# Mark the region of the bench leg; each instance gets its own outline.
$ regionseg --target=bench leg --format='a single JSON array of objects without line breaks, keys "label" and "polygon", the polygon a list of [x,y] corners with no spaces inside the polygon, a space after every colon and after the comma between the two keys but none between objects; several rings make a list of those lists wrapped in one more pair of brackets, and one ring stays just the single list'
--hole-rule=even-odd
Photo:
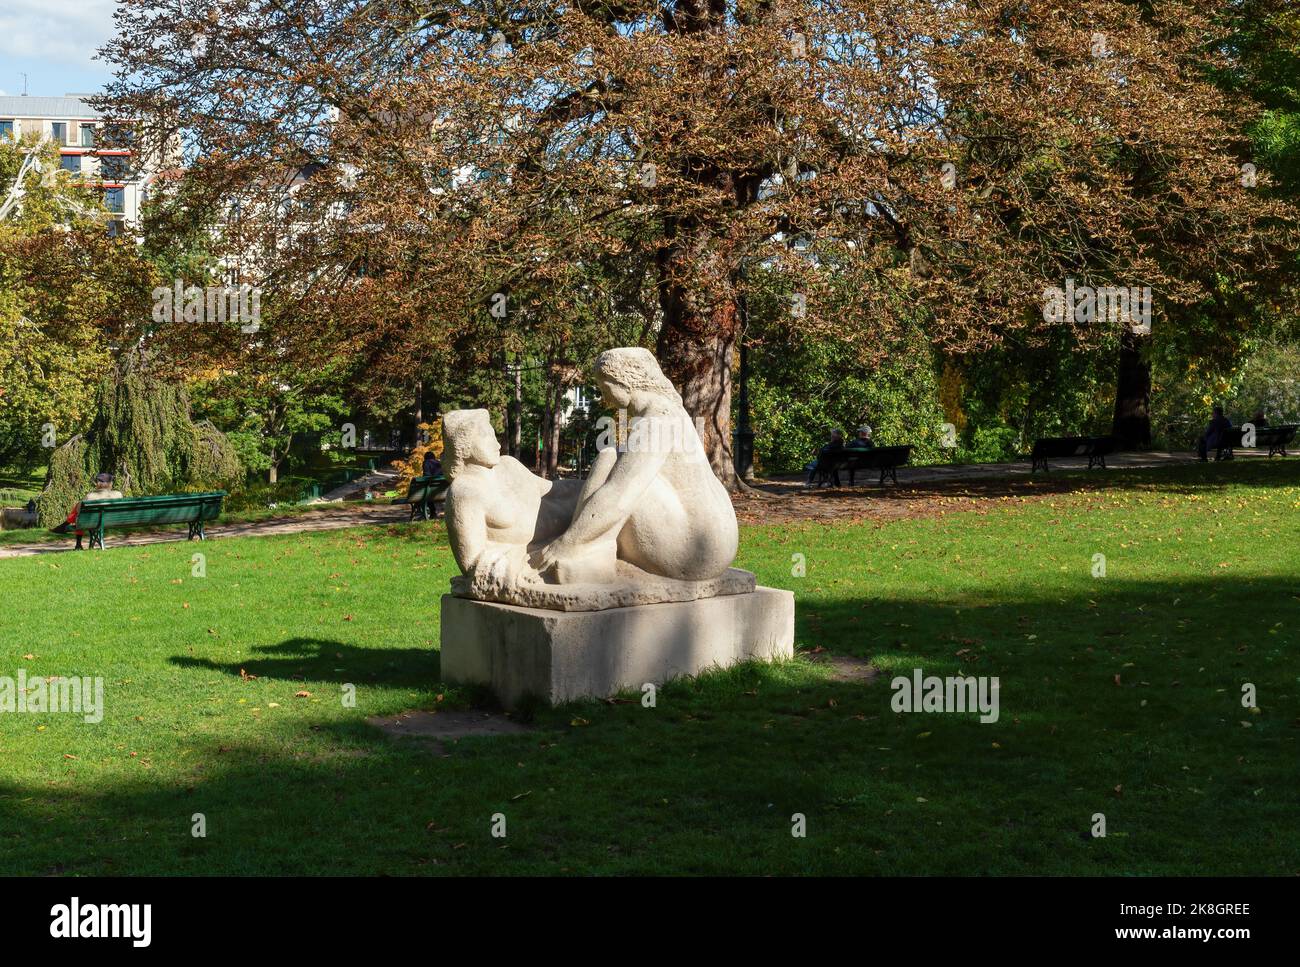
[{"label": "bench leg", "polygon": [[205,541],[205,536],[204,523],[201,521],[189,523],[189,532],[188,539],[193,541],[196,537],[201,541]]},{"label": "bench leg", "polygon": [[898,482],[896,472],[896,467],[891,467],[890,471],[891,479],[896,486]]},{"label": "bench leg", "polygon": [[103,530],[99,529],[90,533],[89,548],[93,549],[97,548],[103,551],[104,547]]}]

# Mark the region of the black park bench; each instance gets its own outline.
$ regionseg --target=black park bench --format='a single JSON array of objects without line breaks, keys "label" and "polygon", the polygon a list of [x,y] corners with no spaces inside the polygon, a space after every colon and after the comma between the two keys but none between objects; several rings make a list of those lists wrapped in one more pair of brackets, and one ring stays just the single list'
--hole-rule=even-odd
[{"label": "black park bench", "polygon": [[1115,441],[1113,437],[1073,437],[1041,438],[1036,440],[1031,455],[1031,473],[1041,468],[1046,472],[1050,472],[1048,460],[1072,457],[1088,457],[1088,470],[1097,467],[1106,468],[1105,457],[1115,451]]},{"label": "black park bench", "polygon": [[411,510],[409,521],[436,519],[435,499],[442,495],[448,488],[450,481],[443,476],[420,476],[413,479],[410,483],[406,497],[395,499],[394,504],[410,504]]},{"label": "black park bench", "polygon": [[[225,491],[81,501],[76,519],[67,529],[83,531],[89,536],[89,548],[104,548],[104,532],[111,529],[127,529],[185,523],[189,529],[188,539],[205,540],[204,523],[219,518],[223,499],[228,495]],[[81,548],[81,538],[77,537],[77,547]]]},{"label": "black park bench", "polygon": [[879,471],[879,484],[883,486],[887,475],[897,484],[896,470],[910,461],[911,445],[899,445],[868,448],[846,448],[843,467],[849,471],[850,486],[854,486],[856,473],[860,471]]},{"label": "black park bench", "polygon": [[[1268,449],[1269,458],[1275,455],[1287,456],[1287,446],[1293,442],[1300,426],[1287,424],[1285,425],[1256,427],[1254,431],[1255,436],[1254,445],[1256,449]],[[1227,433],[1223,446],[1230,449],[1243,446],[1244,432],[1241,428],[1233,428]]]},{"label": "black park bench", "polygon": [[1294,441],[1300,429],[1300,425],[1289,424],[1276,426],[1265,426],[1256,428],[1255,433],[1256,447],[1260,449],[1268,446],[1268,454],[1270,458],[1276,454],[1284,457],[1288,455],[1286,447]]},{"label": "black park bench", "polygon": [[[1288,424],[1275,426],[1263,426],[1255,428],[1254,449],[1267,449],[1269,458],[1275,455],[1288,456],[1286,447],[1295,439],[1299,426]],[[1245,443],[1246,432],[1244,427],[1231,427],[1222,433],[1216,447],[1207,448],[1215,452],[1215,460],[1232,459],[1234,449],[1250,449]]]},{"label": "black park bench", "polygon": [[897,484],[896,468],[908,464],[912,445],[865,448],[846,447],[840,451],[820,456],[812,476],[819,485],[831,482],[840,487],[839,472],[847,469],[851,487],[856,481],[856,473],[860,471],[880,471],[879,482],[883,486],[887,475]]}]

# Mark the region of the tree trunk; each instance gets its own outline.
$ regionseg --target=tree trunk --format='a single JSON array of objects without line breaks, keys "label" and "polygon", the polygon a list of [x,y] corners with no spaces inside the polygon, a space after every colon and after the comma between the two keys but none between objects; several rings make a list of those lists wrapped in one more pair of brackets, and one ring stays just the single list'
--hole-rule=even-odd
[{"label": "tree trunk", "polygon": [[522,376],[521,361],[517,360],[513,372],[513,397],[508,410],[508,452],[512,457],[519,458],[521,450],[522,398]]},{"label": "tree trunk", "polygon": [[545,437],[545,466],[543,476],[552,480],[558,478],[558,464],[562,424],[561,411],[565,386],[565,368],[559,364],[552,364],[547,369],[548,382],[546,414],[544,431]]},{"label": "tree trunk", "polygon": [[673,278],[672,262],[683,255],[679,252],[661,256],[659,290],[663,321],[658,340],[657,355],[665,374],[680,389],[685,409],[700,428],[705,451],[715,473],[730,491],[739,488],[734,466],[731,426],[731,367],[738,327],[738,315],[734,292],[729,285],[725,293],[711,298],[708,308],[700,308],[698,301],[707,297],[701,293],[689,293]]},{"label": "tree trunk", "polygon": [[1147,449],[1151,443],[1150,411],[1151,377],[1149,366],[1142,356],[1143,338],[1127,328],[1122,332],[1112,433],[1121,449]]}]

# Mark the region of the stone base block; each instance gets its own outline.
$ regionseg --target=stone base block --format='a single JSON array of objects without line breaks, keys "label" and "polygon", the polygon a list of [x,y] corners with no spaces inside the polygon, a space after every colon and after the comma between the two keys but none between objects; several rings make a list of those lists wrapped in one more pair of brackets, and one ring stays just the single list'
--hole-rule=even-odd
[{"label": "stone base block", "polygon": [[747,659],[767,660],[793,656],[794,600],[792,592],[760,586],[750,593],[719,596],[691,601],[634,606],[589,612],[562,612],[443,596],[441,612],[441,666],[443,679],[451,683],[488,685],[507,708],[529,694],[556,704],[584,697],[607,697],[626,687],[640,689],[642,685],[728,666]]}]

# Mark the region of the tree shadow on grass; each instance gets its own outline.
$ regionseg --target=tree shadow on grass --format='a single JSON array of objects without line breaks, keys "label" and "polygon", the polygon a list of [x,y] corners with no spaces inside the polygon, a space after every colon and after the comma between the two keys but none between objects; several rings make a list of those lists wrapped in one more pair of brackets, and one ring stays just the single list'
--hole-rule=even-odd
[{"label": "tree shadow on grass", "polygon": [[358,647],[335,640],[306,637],[295,637],[274,645],[254,646],[250,657],[236,662],[225,663],[186,655],[175,655],[168,659],[171,664],[183,667],[209,669],[233,676],[254,675],[260,678],[287,680],[306,680],[393,686],[425,689],[440,679],[440,657],[434,648],[376,648]]},{"label": "tree shadow on grass", "polygon": [[[887,671],[873,683],[838,682],[806,660],[740,667],[664,685],[655,704],[586,702],[539,712],[537,734],[462,740],[443,758],[363,726],[366,709],[321,711],[319,720],[277,723],[255,742],[199,733],[179,742],[184,764],[142,779],[135,764],[98,764],[99,782],[0,781],[0,873],[355,874],[661,873],[998,874],[1280,874],[1300,872],[1297,700],[1300,665],[1295,584],[1287,575],[1179,581],[1100,581],[1034,595],[1019,587],[990,589],[958,600],[845,598],[802,602],[799,644],[869,658]],[[976,714],[899,714],[892,710],[890,680],[916,667],[932,675],[997,675],[1001,681],[999,721],[981,725]],[[308,658],[339,665],[334,642],[298,638],[275,647],[262,672],[285,675]],[[398,661],[405,676],[433,656],[401,648]],[[1259,713],[1240,702],[1245,681],[1257,687]],[[350,660],[386,662],[392,652],[344,653]],[[206,839],[189,835],[195,811],[208,819]],[[1097,813],[1107,816],[1107,838],[1088,833]],[[505,841],[490,833],[497,812],[509,823]],[[806,819],[807,837],[791,836],[795,814]],[[237,674],[238,667],[190,662]],[[89,765],[63,763],[71,775]]]}]

